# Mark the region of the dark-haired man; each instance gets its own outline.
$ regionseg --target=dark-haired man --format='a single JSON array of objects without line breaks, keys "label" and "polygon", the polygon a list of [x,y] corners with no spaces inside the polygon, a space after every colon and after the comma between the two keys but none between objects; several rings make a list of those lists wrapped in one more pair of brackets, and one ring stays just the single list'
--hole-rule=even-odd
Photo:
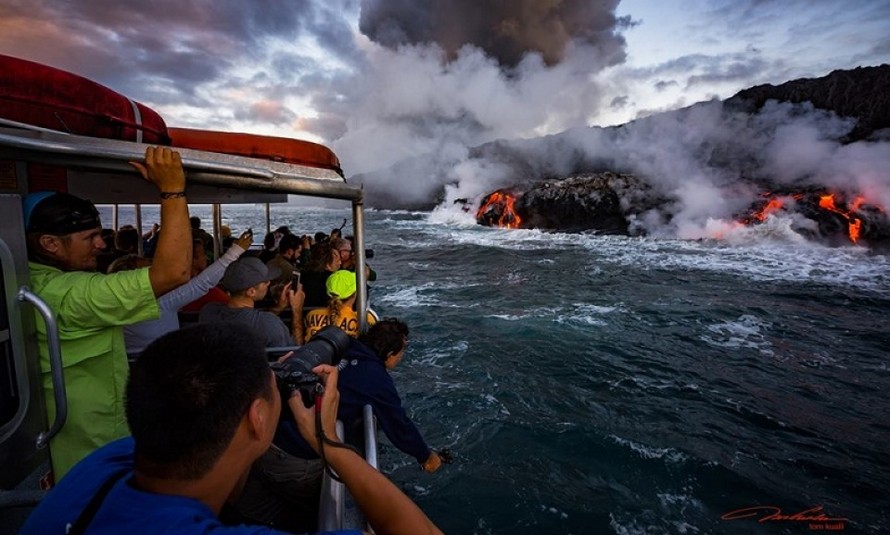
[{"label": "dark-haired man", "polygon": [[[393,318],[388,318],[378,322],[356,339],[352,340],[341,361],[344,366],[339,379],[341,398],[338,416],[346,428],[347,436],[352,441],[353,433],[362,420],[363,406],[370,404],[381,428],[393,445],[416,459],[424,471],[431,473],[437,471],[443,462],[439,454],[428,446],[416,426],[407,415],[393,380],[388,372],[401,362],[408,342],[408,328],[405,323]],[[285,420],[279,428],[275,443],[292,455],[303,456],[309,453],[296,428]]]},{"label": "dark-haired man", "polygon": [[210,303],[203,307],[199,315],[199,322],[206,323],[233,321],[248,325],[265,339],[267,347],[295,346],[302,343],[303,335],[302,308],[305,296],[300,287],[292,288],[290,282],[282,288],[279,295],[277,307],[280,311],[290,304],[293,314],[290,331],[275,313],[256,309],[256,304],[264,299],[269,291],[271,281],[279,275],[278,268],[268,267],[255,257],[242,257],[228,265],[219,285],[230,294],[228,303]]},{"label": "dark-haired man", "polygon": [[[258,526],[223,526],[217,517],[224,504],[236,497],[252,463],[269,448],[283,406],[272,374],[267,363],[262,339],[240,324],[217,325],[197,325],[167,334],[152,343],[133,367],[127,389],[126,406],[132,437],[113,442],[92,454],[74,468],[71,475],[47,495],[22,528],[21,535],[75,532],[96,534],[141,533],[194,534],[203,533],[236,534],[283,533]],[[412,534],[441,533],[422,511],[391,482],[352,451],[325,441],[324,452],[327,462],[337,472],[377,533]],[[307,409],[298,394],[287,401],[305,439],[319,449],[319,436],[335,438],[338,372],[333,366],[320,366],[312,370],[325,380],[326,392],[320,402],[322,430],[317,435],[314,409]]]},{"label": "dark-haired man", "polygon": [[424,471],[432,473],[441,467],[442,461],[437,452],[429,448],[416,426],[407,415],[393,380],[389,372],[401,362],[408,344],[409,329],[406,323],[393,318],[387,318],[376,323],[354,341],[341,359],[347,363],[340,376],[341,404],[338,417],[347,425],[361,420],[363,407],[368,404],[372,406],[381,428],[393,445],[416,459]]},{"label": "dark-haired man", "polygon": [[300,238],[293,234],[285,234],[279,242],[278,254],[272,259],[266,263],[267,267],[272,268],[276,268],[280,275],[271,282],[273,287],[285,284],[290,281],[294,273],[298,269],[297,265],[302,249],[302,242]]},{"label": "dark-haired man", "polygon": [[[158,241],[154,264],[150,267],[108,275],[96,273],[98,256],[104,247],[98,210],[90,201],[65,193],[39,192],[24,197],[24,211],[31,287],[57,315],[68,403],[68,421],[50,442],[53,472],[57,481],[79,460],[98,447],[127,434],[122,396],[128,369],[122,326],[159,317],[157,297],[188,281],[191,261],[190,237],[184,173],[179,155],[168,148],[148,147],[144,163],[130,162],[146,179],[156,185],[160,193],[162,229]],[[44,322],[36,321],[40,353],[40,364],[49,420],[54,419],[55,407]]]}]

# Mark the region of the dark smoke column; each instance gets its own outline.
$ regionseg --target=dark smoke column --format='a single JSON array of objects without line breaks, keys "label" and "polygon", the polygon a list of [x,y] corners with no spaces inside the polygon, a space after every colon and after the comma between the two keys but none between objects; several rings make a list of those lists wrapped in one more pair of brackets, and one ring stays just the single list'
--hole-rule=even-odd
[{"label": "dark smoke column", "polygon": [[597,48],[608,65],[624,61],[625,40],[615,31],[631,24],[629,20],[616,18],[615,13],[619,0],[362,0],[360,30],[371,39],[389,48],[407,44],[435,43],[442,47],[450,59],[455,58],[459,49],[467,44],[476,46],[507,68],[516,66],[525,54],[532,51],[539,52],[548,65],[559,63],[563,58],[568,44],[573,40]]}]

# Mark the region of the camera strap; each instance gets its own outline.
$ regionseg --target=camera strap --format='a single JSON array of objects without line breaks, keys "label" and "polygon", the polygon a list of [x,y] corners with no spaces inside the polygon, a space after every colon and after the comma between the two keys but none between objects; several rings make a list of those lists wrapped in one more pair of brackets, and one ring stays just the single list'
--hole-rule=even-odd
[{"label": "camera strap", "polygon": [[102,485],[91,499],[73,524],[69,524],[67,535],[80,535],[84,534],[91,523],[108,494],[119,480],[132,471],[129,470],[122,470],[115,473],[107,480]]},{"label": "camera strap", "polygon": [[322,425],[320,405],[321,405],[321,396],[316,396],[315,405],[316,409],[315,413],[316,421],[316,436],[318,440],[319,450],[319,455],[325,470],[334,481],[342,482],[341,478],[332,470],[326,459],[324,449],[326,445],[339,448],[348,449],[356,453],[361,457],[361,453],[352,445],[331,440],[325,435]]}]

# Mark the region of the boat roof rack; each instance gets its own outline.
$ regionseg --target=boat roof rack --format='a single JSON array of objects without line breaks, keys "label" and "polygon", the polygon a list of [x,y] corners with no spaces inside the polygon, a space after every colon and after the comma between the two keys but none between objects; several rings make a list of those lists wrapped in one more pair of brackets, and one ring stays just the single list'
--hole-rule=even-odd
[{"label": "boat roof rack", "polygon": [[[143,160],[147,144],[109,139],[80,136],[51,131],[18,128],[0,124],[0,160],[19,160],[68,168],[68,191],[88,198],[97,204],[135,203],[158,204],[155,187],[145,182],[128,162]],[[310,196],[361,202],[362,188],[347,183],[341,175],[331,169],[190,149],[172,147],[180,153],[188,178],[190,203],[224,203],[287,202],[287,194]],[[18,189],[18,193],[25,193],[22,181],[11,186],[0,184],[0,190]]]}]

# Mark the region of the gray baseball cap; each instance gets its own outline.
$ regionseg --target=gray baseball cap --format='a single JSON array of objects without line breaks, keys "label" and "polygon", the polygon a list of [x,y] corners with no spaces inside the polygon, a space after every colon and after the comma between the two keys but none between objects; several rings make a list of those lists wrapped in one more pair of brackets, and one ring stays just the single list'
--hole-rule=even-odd
[{"label": "gray baseball cap", "polygon": [[255,257],[242,257],[230,264],[226,269],[220,285],[223,289],[231,293],[243,291],[262,282],[271,280],[280,276],[281,272],[277,267],[267,267],[262,261]]}]

